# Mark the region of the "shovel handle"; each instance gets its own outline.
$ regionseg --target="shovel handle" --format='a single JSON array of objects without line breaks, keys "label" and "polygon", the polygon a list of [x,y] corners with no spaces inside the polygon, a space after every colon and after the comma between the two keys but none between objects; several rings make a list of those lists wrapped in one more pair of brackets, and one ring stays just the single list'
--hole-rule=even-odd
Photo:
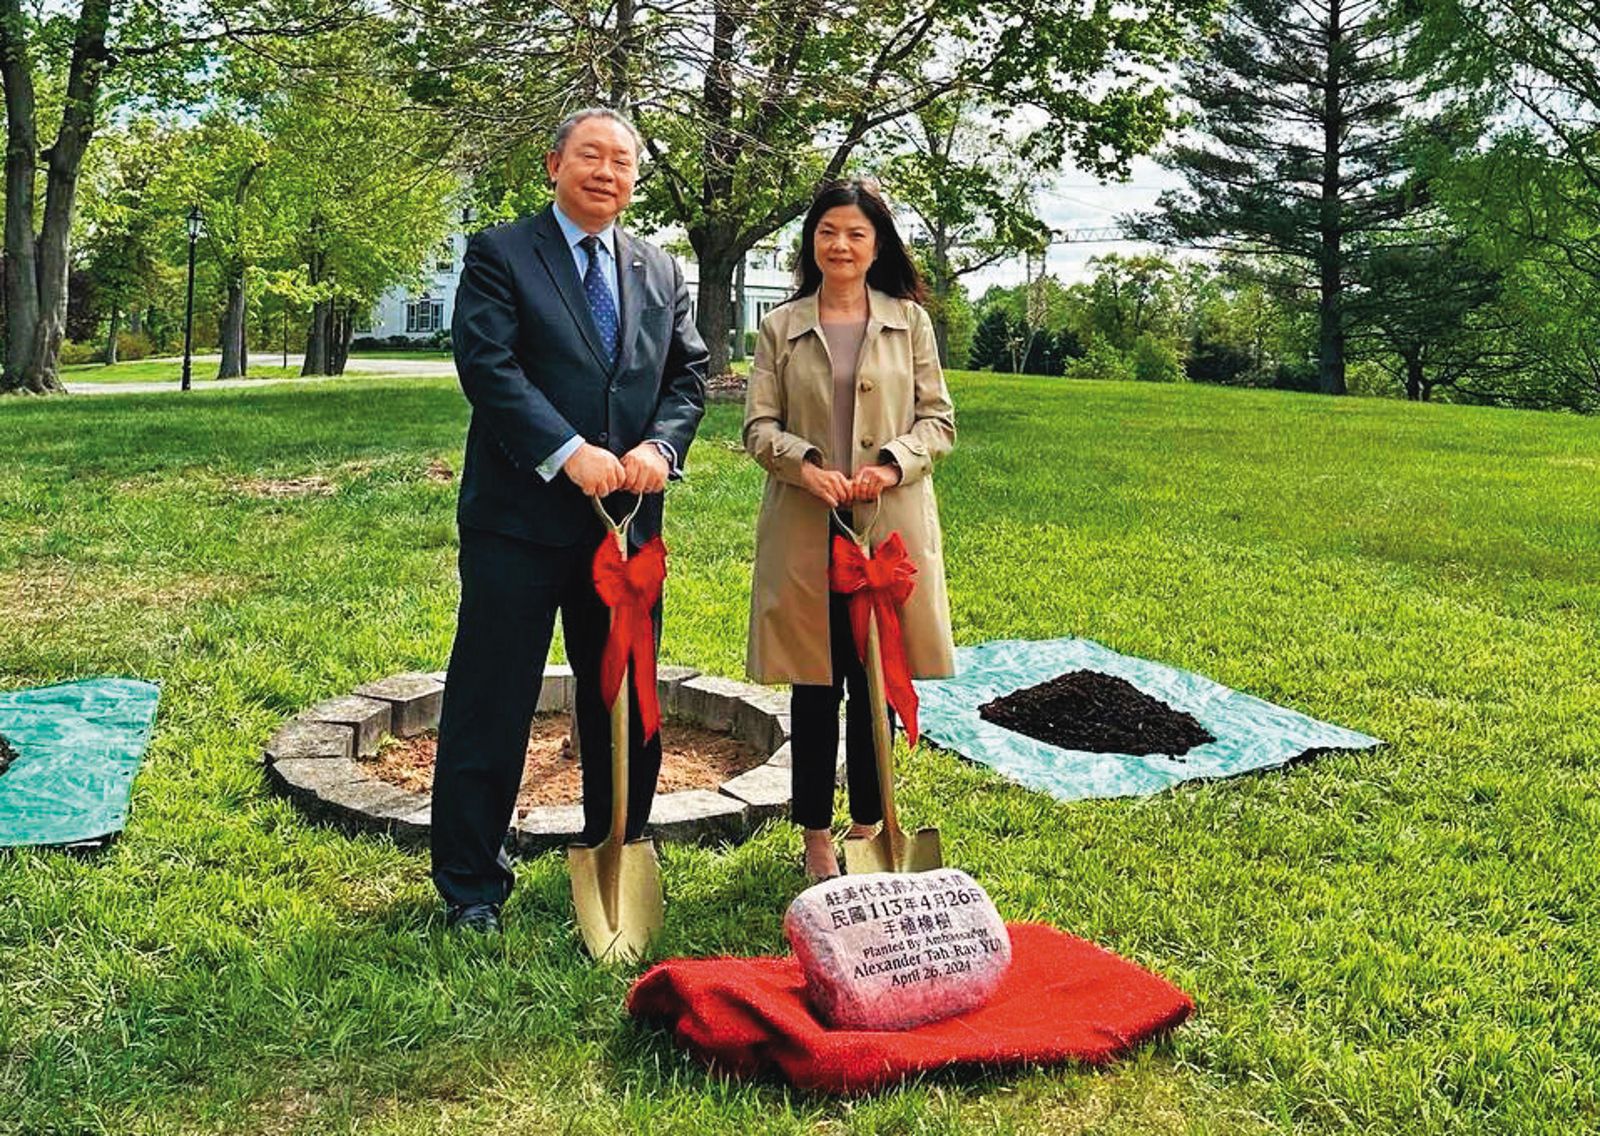
[{"label": "shovel handle", "polygon": [[[620,901],[622,848],[626,841],[629,782],[629,689],[631,667],[625,667],[619,691],[610,708],[611,791],[611,819],[609,832],[601,844],[600,874],[603,891],[602,900],[607,919],[615,924]],[[644,501],[641,494],[630,512],[619,522],[613,520],[598,497],[590,497],[594,510],[604,524],[610,539],[615,540],[622,560],[628,560],[627,532]],[[614,625],[615,612],[609,617]]]},{"label": "shovel handle", "polygon": [[874,503],[874,508],[870,521],[859,532],[844,521],[843,516],[837,508],[830,508],[830,514],[833,520],[852,542],[870,555],[869,540],[881,517],[882,505],[881,495]]},{"label": "shovel handle", "polygon": [[[879,632],[875,615],[869,613],[866,666],[870,711],[872,715],[875,761],[885,831],[896,845],[904,841],[898,821],[894,793],[893,748],[892,733],[888,719],[886,688],[883,673]],[[894,852],[897,863],[901,850],[896,846]]]},{"label": "shovel handle", "polygon": [[[630,732],[629,711],[629,690],[631,678],[631,665],[624,667],[622,682],[616,698],[610,708],[612,789],[611,838],[617,846],[619,857],[621,844],[625,842],[628,813],[629,775],[629,736]],[[612,534],[618,545],[622,559],[627,560],[627,545],[624,525]],[[616,620],[614,612],[610,619]]]},{"label": "shovel handle", "polygon": [[[623,678],[617,697],[610,708],[612,792],[611,827],[609,837],[619,848],[626,839],[629,756],[629,714],[628,695],[632,669],[629,665],[624,671]],[[620,521],[614,521],[598,496],[590,498],[593,508],[616,543],[622,560],[628,560],[627,532],[643,504],[643,495],[639,495],[632,509]],[[612,612],[611,619],[614,625],[615,616]]]},{"label": "shovel handle", "polygon": [[[895,862],[899,861],[904,838],[899,826],[894,796],[893,751],[892,732],[889,725],[886,689],[883,673],[880,638],[875,614],[869,612],[866,656],[864,663],[868,681],[869,704],[872,717],[875,760],[885,832],[890,836]],[[881,517],[882,496],[877,499],[870,521],[858,532],[846,523],[837,509],[830,510],[834,521],[863,552],[870,556],[870,535]]]},{"label": "shovel handle", "polygon": [[639,494],[633,507],[620,521],[613,520],[599,497],[593,495],[589,498],[595,511],[604,524],[608,532],[622,540],[622,550],[626,559],[626,535],[633,521],[642,507],[644,496]]}]

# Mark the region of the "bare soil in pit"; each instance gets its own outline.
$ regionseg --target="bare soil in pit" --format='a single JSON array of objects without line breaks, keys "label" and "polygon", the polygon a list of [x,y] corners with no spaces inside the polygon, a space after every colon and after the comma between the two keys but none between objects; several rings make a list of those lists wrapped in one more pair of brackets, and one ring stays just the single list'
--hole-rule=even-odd
[{"label": "bare soil in pit", "polygon": [[[714,791],[721,783],[765,762],[768,757],[735,737],[696,726],[668,721],[662,724],[663,759],[657,790],[661,794],[696,788]],[[565,714],[537,715],[531,729],[525,768],[517,802],[518,810],[539,806],[578,804],[581,799],[581,767],[570,745],[570,718]],[[412,737],[387,741],[376,756],[362,759],[374,776],[411,791],[431,792],[437,743],[436,730]]]}]

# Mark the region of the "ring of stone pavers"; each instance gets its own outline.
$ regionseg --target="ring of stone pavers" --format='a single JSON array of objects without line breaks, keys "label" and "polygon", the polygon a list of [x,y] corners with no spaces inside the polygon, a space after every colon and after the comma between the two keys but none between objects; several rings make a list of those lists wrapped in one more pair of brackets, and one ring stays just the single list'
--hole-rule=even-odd
[{"label": "ring of stone pavers", "polygon": [[[270,783],[310,817],[350,831],[384,833],[407,847],[427,847],[432,803],[427,793],[408,790],[375,777],[359,758],[374,755],[385,737],[410,738],[437,727],[444,688],[445,672],[392,674],[309,708],[279,728],[263,749],[263,759]],[[767,756],[766,762],[711,789],[693,789],[656,795],[648,831],[656,840],[713,844],[742,842],[762,821],[787,813],[790,796],[790,719],[787,696],[769,689],[678,667],[658,667],[658,690],[664,718],[729,734]],[[535,806],[519,815],[508,836],[508,848],[522,856],[563,848],[577,839],[584,823],[580,805]],[[571,713],[574,678],[568,666],[547,666],[538,704],[539,713]]]}]

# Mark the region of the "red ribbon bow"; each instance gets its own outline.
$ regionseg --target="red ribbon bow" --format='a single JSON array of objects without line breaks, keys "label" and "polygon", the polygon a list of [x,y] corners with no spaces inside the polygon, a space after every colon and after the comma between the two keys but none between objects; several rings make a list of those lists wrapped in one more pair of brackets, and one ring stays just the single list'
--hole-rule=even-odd
[{"label": "red ribbon bow", "polygon": [[912,683],[899,614],[899,610],[914,590],[917,571],[898,532],[893,533],[870,555],[844,537],[835,534],[829,576],[831,590],[849,595],[849,612],[858,655],[866,662],[869,615],[876,615],[883,675],[888,701],[905,725],[908,743],[914,746],[918,739],[917,697]]},{"label": "red ribbon bow", "polygon": [[623,679],[631,660],[645,741],[656,735],[661,718],[657,692],[655,648],[652,609],[660,596],[666,572],[666,548],[658,535],[625,560],[616,540],[608,534],[595,553],[593,570],[596,592],[613,614],[601,662],[600,688],[607,707],[613,704],[621,691]]}]

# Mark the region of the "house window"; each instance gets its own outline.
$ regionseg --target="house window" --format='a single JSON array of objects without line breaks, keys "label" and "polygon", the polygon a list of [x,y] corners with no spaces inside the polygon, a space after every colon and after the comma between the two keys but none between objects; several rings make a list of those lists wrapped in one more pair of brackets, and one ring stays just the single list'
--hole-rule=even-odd
[{"label": "house window", "polygon": [[406,333],[431,333],[443,329],[443,301],[424,296],[416,300],[406,302]]},{"label": "house window", "polygon": [[355,316],[354,327],[355,333],[366,335],[372,333],[374,320],[373,312],[369,309]]},{"label": "house window", "polygon": [[440,245],[436,255],[435,271],[448,273],[453,271],[454,265],[454,251],[452,243],[447,240]]}]

